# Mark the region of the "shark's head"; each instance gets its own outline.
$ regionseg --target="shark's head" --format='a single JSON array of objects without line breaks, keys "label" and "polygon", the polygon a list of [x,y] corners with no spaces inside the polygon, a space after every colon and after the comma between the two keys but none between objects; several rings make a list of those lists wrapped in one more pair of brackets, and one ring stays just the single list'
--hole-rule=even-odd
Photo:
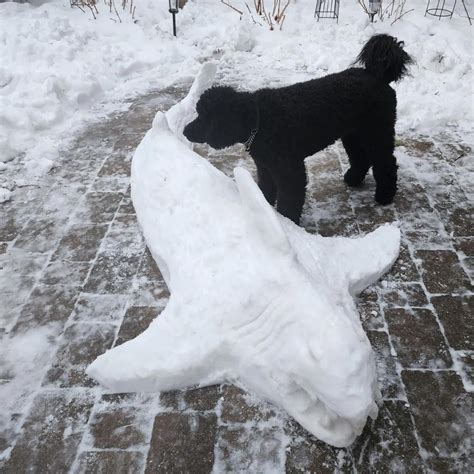
[{"label": "shark's head", "polygon": [[[235,169],[235,176],[249,228],[249,233],[260,234],[252,239],[256,244],[260,241],[270,262],[279,262],[279,289],[270,303],[252,323],[256,330],[249,338],[249,353],[241,379],[246,379],[250,388],[261,393],[284,408],[305,427],[320,438],[336,446],[347,446],[361,432],[368,416],[377,416],[377,406],[375,401],[379,396],[374,357],[369,341],[363,329],[352,296],[378,279],[391,265],[398,255],[400,231],[392,226],[383,227],[365,237],[357,239],[341,238],[326,239],[308,233],[277,213],[266,201],[248,172],[242,169]],[[267,278],[273,279],[270,270]]]}]

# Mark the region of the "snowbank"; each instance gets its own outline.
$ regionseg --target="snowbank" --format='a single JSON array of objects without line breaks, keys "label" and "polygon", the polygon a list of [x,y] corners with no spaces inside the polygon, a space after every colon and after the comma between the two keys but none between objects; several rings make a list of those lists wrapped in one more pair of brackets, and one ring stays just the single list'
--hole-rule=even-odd
[{"label": "snowbank", "polygon": [[[399,93],[399,132],[437,134],[449,127],[467,135],[471,130],[472,100],[473,31],[460,8],[452,21],[423,18],[425,0],[412,0],[409,7],[415,10],[393,25],[386,21],[370,24],[355,0],[342,4],[339,23],[329,20],[316,21],[313,17],[314,0],[300,0],[289,7],[282,31],[270,31],[264,23],[254,24],[246,13],[240,21],[238,13],[216,1],[191,0],[177,16],[178,39],[171,37],[171,18],[165,1],[136,0],[136,23],[127,15],[122,15],[124,23],[117,23],[104,7],[97,20],[77,9],[71,9],[67,0],[55,0],[40,5],[0,3],[0,162],[8,162],[16,157],[22,159],[30,174],[41,174],[35,164],[42,157],[54,158],[55,149],[73,136],[76,129],[87,120],[99,117],[119,107],[125,98],[178,81],[186,81],[198,71],[200,63],[212,57],[220,59],[220,80],[247,89],[293,83],[346,68],[353,60],[366,39],[375,32],[390,32],[406,42],[406,49],[418,62],[412,69],[413,75],[396,86]],[[234,0],[233,5],[246,12],[243,0]]]},{"label": "snowbank", "polygon": [[[0,398],[1,402],[0,415],[0,426],[3,432],[15,431],[15,420],[13,414],[22,412],[31,401],[31,395],[38,387],[44,374],[44,369],[54,352],[54,336],[55,332],[53,327],[43,327],[30,330],[13,338],[3,338],[0,347],[0,373],[9,383],[0,383]],[[4,451],[0,450],[0,462],[3,457],[8,458],[11,448]]]}]

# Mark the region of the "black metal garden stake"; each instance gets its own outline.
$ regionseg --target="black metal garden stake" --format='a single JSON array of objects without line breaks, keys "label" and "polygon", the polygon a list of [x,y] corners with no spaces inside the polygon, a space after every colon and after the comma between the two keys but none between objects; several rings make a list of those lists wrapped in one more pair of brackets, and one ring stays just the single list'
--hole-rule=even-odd
[{"label": "black metal garden stake", "polygon": [[[443,0],[428,0],[425,15],[428,14],[437,17],[441,20],[441,18],[447,18],[451,19],[453,15],[456,6],[457,0],[449,0],[451,1]],[[471,17],[465,2],[465,0],[461,0],[467,19],[472,26],[472,17]]]},{"label": "black metal garden stake", "polygon": [[173,34],[176,38],[177,35],[176,28],[176,15],[179,11],[179,0],[169,0],[169,11],[172,15],[173,27]]},{"label": "black metal garden stake", "polygon": [[428,0],[427,7],[426,6],[425,17],[427,13],[432,16],[438,17],[440,19],[444,17],[451,19],[453,15],[457,0]]},{"label": "black metal garden stake", "polygon": [[320,18],[325,18],[334,19],[338,20],[339,14],[340,0],[317,0],[316,5],[314,16],[318,18],[318,22]]}]

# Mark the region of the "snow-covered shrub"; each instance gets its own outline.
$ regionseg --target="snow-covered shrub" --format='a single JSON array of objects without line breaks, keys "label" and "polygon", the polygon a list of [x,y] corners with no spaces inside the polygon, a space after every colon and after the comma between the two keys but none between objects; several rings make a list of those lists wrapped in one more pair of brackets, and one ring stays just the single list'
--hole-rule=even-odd
[{"label": "snow-covered shrub", "polygon": [[286,16],[286,10],[290,4],[290,0],[284,0],[284,3],[280,0],[273,0],[273,5],[271,15],[265,7],[265,0],[254,0],[254,5],[256,13],[268,23],[270,30],[274,30],[274,25],[278,25],[281,29]]},{"label": "snow-covered shrub", "polygon": [[[282,29],[283,23],[286,17],[286,11],[290,4],[291,0],[268,0],[266,4],[266,0],[253,0],[253,5],[249,5],[249,3],[245,1],[245,6],[254,23],[258,23],[258,18],[262,19],[269,26],[270,30],[274,30],[276,26]],[[245,13],[231,4],[231,0],[221,0],[221,2],[237,12],[242,16]],[[270,10],[268,8],[268,4],[272,5]]]},{"label": "snow-covered shrub", "polygon": [[389,20],[393,23],[400,19],[404,15],[413,10],[406,10],[406,6],[407,0],[357,0],[366,14],[373,20],[376,15],[382,22],[385,18]]},{"label": "snow-covered shrub", "polygon": [[95,19],[99,13],[100,9],[105,8],[121,23],[122,21],[121,13],[128,15],[133,19],[135,14],[136,7],[134,4],[134,0],[118,0],[118,3],[114,0],[104,0],[103,6],[99,9],[99,0],[70,0],[71,7],[76,7],[85,12],[89,10],[94,18]]}]

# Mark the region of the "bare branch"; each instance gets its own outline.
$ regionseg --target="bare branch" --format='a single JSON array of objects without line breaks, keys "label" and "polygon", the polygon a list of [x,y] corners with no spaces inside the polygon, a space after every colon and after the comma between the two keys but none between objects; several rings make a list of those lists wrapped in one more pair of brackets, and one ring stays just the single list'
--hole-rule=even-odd
[{"label": "bare branch", "polygon": [[[99,5],[98,0],[70,0],[70,6],[78,8],[85,13],[87,8],[90,12],[95,20],[99,14]],[[136,7],[134,4],[134,0],[120,0],[122,10],[130,15],[133,20],[134,18]],[[115,15],[119,23],[123,23],[121,17],[116,5],[115,0],[104,0],[104,4],[108,9],[110,13]]]},{"label": "bare branch", "polygon": [[410,12],[414,11],[414,9],[410,9],[412,10],[408,10],[404,12],[394,19],[392,23],[390,24],[392,25],[406,14]]},{"label": "bare branch", "polygon": [[228,4],[225,0],[221,0],[221,4],[222,3],[233,10],[237,12],[242,16],[243,14],[243,12],[233,6],[229,3]]}]

